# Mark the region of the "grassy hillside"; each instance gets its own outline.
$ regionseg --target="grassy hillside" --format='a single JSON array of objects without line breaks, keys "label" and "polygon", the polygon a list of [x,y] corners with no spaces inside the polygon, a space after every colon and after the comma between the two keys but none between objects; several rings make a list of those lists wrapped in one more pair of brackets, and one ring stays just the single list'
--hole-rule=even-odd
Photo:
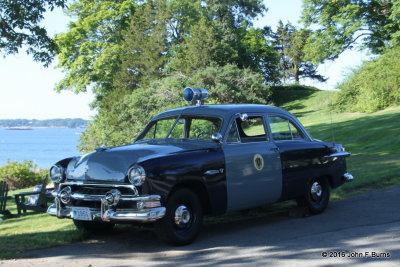
[{"label": "grassy hillside", "polygon": [[[276,105],[286,109],[295,114],[314,138],[326,141],[333,141],[345,145],[347,151],[351,151],[352,155],[348,160],[348,166],[349,172],[355,176],[355,181],[347,184],[336,191],[336,197],[342,197],[353,192],[358,192],[375,188],[379,188],[397,184],[400,184],[400,139],[399,135],[400,131],[400,107],[392,107],[385,110],[369,114],[359,113],[342,113],[337,110],[332,111],[330,107],[333,98],[337,92],[327,91],[303,90],[283,90],[275,92],[274,97]],[[296,95],[297,100],[291,100],[292,96]]]}]

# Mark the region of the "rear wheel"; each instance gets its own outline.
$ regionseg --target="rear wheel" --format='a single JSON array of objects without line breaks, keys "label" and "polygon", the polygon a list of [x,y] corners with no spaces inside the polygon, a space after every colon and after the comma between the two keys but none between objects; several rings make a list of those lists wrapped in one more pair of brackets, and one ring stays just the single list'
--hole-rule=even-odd
[{"label": "rear wheel", "polygon": [[84,231],[88,233],[95,234],[106,234],[110,232],[111,232],[115,225],[111,223],[106,223],[89,221],[73,220],[74,223],[77,228]]},{"label": "rear wheel", "polygon": [[168,243],[175,245],[185,245],[191,243],[197,236],[201,228],[203,217],[202,205],[197,195],[187,188],[181,188],[172,193],[167,202],[165,216],[160,220],[155,222],[155,230],[160,239]]},{"label": "rear wheel", "polygon": [[323,212],[326,208],[328,206],[330,194],[330,189],[329,184],[327,179],[323,178],[317,178],[311,180],[308,184],[307,194],[303,197],[297,199],[298,206],[306,206],[312,214],[318,214]]}]

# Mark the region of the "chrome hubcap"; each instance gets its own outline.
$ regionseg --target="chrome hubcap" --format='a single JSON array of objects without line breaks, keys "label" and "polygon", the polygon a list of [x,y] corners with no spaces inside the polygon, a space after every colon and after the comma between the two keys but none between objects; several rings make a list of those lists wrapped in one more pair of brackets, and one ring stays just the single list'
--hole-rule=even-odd
[{"label": "chrome hubcap", "polygon": [[318,200],[322,195],[322,189],[321,185],[318,182],[314,182],[311,187],[311,195],[314,200]]},{"label": "chrome hubcap", "polygon": [[180,205],[175,211],[175,224],[181,227],[183,227],[188,224],[191,218],[190,212],[189,211],[186,206],[182,205]]}]

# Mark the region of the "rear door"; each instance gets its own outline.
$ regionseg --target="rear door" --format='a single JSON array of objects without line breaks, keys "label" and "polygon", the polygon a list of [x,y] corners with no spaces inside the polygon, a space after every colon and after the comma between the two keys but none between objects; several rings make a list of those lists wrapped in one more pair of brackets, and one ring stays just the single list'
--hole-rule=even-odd
[{"label": "rear door", "polygon": [[278,149],[274,142],[271,141],[267,133],[266,118],[261,114],[248,114],[247,119],[241,119],[239,115],[233,117],[227,132],[225,141],[222,147],[225,155],[226,173],[227,179],[228,211],[240,210],[274,202],[280,198],[282,187],[282,179],[280,158]]},{"label": "rear door", "polygon": [[327,148],[324,143],[312,141],[296,122],[291,118],[281,115],[269,115],[269,129],[273,140],[280,152],[282,168],[282,180],[283,184],[282,193],[282,199],[291,199],[303,195],[307,193],[307,182],[312,179],[324,175],[327,166],[323,160],[323,156],[327,154]]}]

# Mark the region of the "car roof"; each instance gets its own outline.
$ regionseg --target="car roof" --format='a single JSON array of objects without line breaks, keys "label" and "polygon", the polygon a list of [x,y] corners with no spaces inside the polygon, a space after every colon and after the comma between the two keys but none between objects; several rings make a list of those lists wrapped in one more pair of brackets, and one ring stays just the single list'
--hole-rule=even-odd
[{"label": "car roof", "polygon": [[190,114],[208,115],[212,115],[221,117],[225,118],[230,117],[234,114],[239,113],[267,113],[284,114],[290,116],[292,115],[285,110],[277,107],[267,105],[255,104],[228,104],[224,105],[210,105],[190,106],[173,109],[163,112],[157,115],[154,119],[176,115],[185,114],[192,115]]}]

